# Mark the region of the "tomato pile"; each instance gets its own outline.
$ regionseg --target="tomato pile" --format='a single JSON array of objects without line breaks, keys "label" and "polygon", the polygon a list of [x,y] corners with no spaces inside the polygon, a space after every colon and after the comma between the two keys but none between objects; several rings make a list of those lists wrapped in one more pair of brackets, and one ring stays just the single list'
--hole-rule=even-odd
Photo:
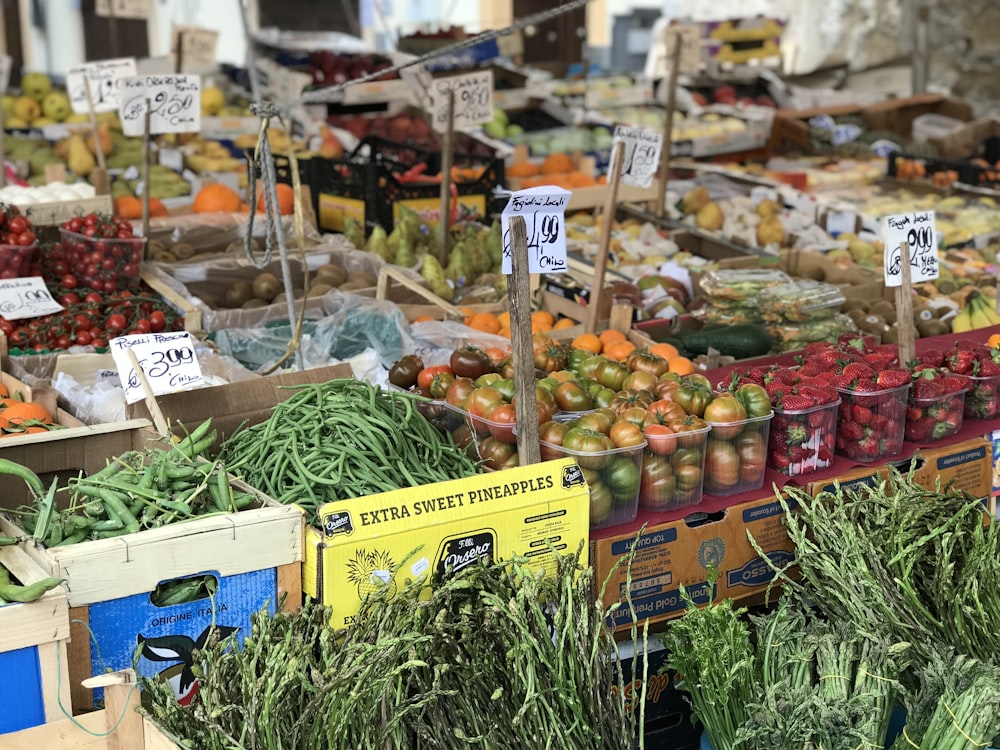
[{"label": "tomato pile", "polygon": [[0,279],[8,279],[41,275],[41,265],[33,226],[30,220],[21,214],[18,208],[10,206],[4,208],[0,215],[0,275]]},{"label": "tomato pile", "polygon": [[82,217],[75,217],[61,225],[61,241],[56,243],[44,254],[43,269],[49,279],[63,279],[68,274],[72,274],[78,283],[96,291],[110,293],[125,289],[136,292],[141,285],[140,272],[146,239],[134,236],[132,224],[125,220],[90,213]]},{"label": "tomato pile", "polygon": [[[747,386],[732,394],[715,394],[708,380],[700,374],[680,375],[669,371],[668,361],[645,350],[632,351],[623,363],[557,342],[543,334],[533,336],[534,364],[540,377],[535,381],[541,456],[547,460],[570,455],[577,461],[590,487],[592,527],[629,522],[640,507],[661,513],[699,503],[709,467],[716,473],[713,486],[721,493],[737,492],[753,483],[762,484],[766,454],[766,432],[752,422],[771,417],[770,399],[762,386]],[[425,406],[425,413],[490,470],[518,466],[515,427],[516,396],[510,354],[502,350],[467,347],[452,352],[448,363],[427,366],[412,354],[393,365],[388,378],[397,387],[413,390],[439,402]]]}]

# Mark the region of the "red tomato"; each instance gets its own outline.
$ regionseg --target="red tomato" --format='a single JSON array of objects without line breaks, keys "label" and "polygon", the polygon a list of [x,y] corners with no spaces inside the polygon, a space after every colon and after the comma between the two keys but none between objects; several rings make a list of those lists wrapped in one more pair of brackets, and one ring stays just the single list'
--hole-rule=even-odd
[{"label": "red tomato", "polygon": [[16,216],[9,221],[7,226],[9,232],[16,235],[27,231],[28,227],[28,222],[23,216]]},{"label": "red tomato", "polygon": [[144,318],[140,318],[140,319],[136,321],[134,328],[141,333],[149,333],[151,329],[150,321]]},{"label": "red tomato", "polygon": [[84,302],[88,303],[97,304],[102,304],[104,301],[104,296],[96,292],[89,292],[84,298]]},{"label": "red tomato", "polygon": [[429,388],[433,380],[435,375],[446,373],[453,374],[449,365],[436,365],[434,366],[426,367],[418,373],[417,383],[420,388]]},{"label": "red tomato", "polygon": [[666,456],[673,454],[677,447],[677,440],[673,437],[674,432],[669,426],[661,424],[647,425],[643,430],[643,434],[647,442],[647,446],[650,451],[659,455]]},{"label": "red tomato", "polygon": [[166,327],[166,322],[165,315],[162,311],[154,310],[149,315],[150,328],[152,332],[156,333],[164,331]]},{"label": "red tomato", "polygon": [[516,444],[516,438],[514,434],[514,429],[516,421],[515,408],[512,404],[502,403],[491,410],[488,416],[487,415],[489,432],[494,438],[502,442],[507,443]]},{"label": "red tomato", "polygon": [[644,441],[643,431],[635,424],[629,421],[623,420],[615,423],[610,430],[609,435],[616,448],[622,448],[633,447],[641,445]]},{"label": "red tomato", "polygon": [[30,231],[24,231],[17,236],[17,244],[23,246],[29,246],[34,244],[36,240],[35,234]]},{"label": "red tomato", "polygon": [[75,343],[78,345],[87,345],[92,343],[92,337],[89,330],[82,329],[78,331],[76,335]]},{"label": "red tomato", "polygon": [[127,321],[124,315],[116,313],[108,317],[106,324],[107,329],[112,332],[119,332],[125,329],[127,325]]}]

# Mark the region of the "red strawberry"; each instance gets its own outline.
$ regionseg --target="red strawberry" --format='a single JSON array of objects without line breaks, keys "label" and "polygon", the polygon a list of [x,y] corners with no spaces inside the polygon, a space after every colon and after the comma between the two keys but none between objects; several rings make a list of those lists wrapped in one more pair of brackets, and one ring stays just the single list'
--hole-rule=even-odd
[{"label": "red strawberry", "polygon": [[832,455],[830,449],[825,446],[819,448],[817,453],[817,457],[819,461],[826,463],[830,462],[832,459]]},{"label": "red strawberry", "polygon": [[801,446],[792,449],[789,455],[790,460],[794,463],[798,463],[809,459],[814,453],[813,449]]},{"label": "red strawberry", "polygon": [[864,406],[861,406],[854,404],[851,409],[851,415],[853,420],[860,425],[869,425],[873,420],[874,415],[871,409]]},{"label": "red strawberry", "polygon": [[979,375],[981,377],[994,377],[1000,374],[1000,365],[990,360],[984,361],[980,360]]},{"label": "red strawberry", "polygon": [[771,455],[771,465],[777,470],[783,472],[787,470],[791,464],[791,462],[787,456],[782,453],[775,453]]},{"label": "red strawberry", "polygon": [[859,380],[855,385],[853,389],[854,392],[863,394],[876,392],[882,389],[877,386],[874,380]]},{"label": "red strawberry", "polygon": [[907,423],[905,433],[906,437],[911,440],[918,441],[926,440],[934,426],[934,420],[929,417],[922,417],[917,420]]},{"label": "red strawberry", "polygon": [[815,405],[825,404],[829,404],[836,401],[837,395],[835,391],[827,387],[819,387],[808,385],[799,387],[799,395],[812,399]]},{"label": "red strawberry", "polygon": [[864,429],[862,425],[853,421],[842,423],[839,429],[839,436],[843,436],[848,441],[855,442],[861,439],[864,433]]},{"label": "red strawberry", "polygon": [[976,361],[975,355],[970,350],[955,350],[947,359],[947,367],[953,372],[961,374],[970,374]]},{"label": "red strawberry", "polygon": [[904,370],[884,370],[878,373],[876,382],[880,389],[892,389],[901,387],[908,384],[911,378],[910,373]]},{"label": "red strawberry", "polygon": [[764,386],[773,403],[780,401],[782,394],[790,388],[786,385],[777,381],[771,381]]},{"label": "red strawberry", "polygon": [[861,440],[858,444],[858,450],[859,458],[866,459],[872,459],[877,458],[880,453],[880,446],[879,442],[873,435],[869,435]]},{"label": "red strawberry", "polygon": [[846,390],[852,390],[855,384],[855,380],[849,375],[843,374],[839,374],[830,379],[830,382],[833,387]]},{"label": "red strawberry", "polygon": [[957,393],[968,388],[968,382],[963,378],[948,374],[941,381],[942,389],[943,387],[945,393]]},{"label": "red strawberry", "polygon": [[932,349],[924,352],[918,355],[918,361],[923,365],[928,365],[934,367],[939,367],[943,366],[945,357],[943,351]]},{"label": "red strawberry", "polygon": [[781,398],[780,407],[784,412],[794,412],[807,410],[813,406],[814,402],[805,396],[785,393]]}]

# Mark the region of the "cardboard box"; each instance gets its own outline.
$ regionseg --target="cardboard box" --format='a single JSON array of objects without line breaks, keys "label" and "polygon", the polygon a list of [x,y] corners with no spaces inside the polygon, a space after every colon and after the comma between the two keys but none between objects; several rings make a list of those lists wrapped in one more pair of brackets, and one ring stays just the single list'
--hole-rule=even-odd
[{"label": "cardboard box", "polygon": [[940,156],[947,159],[964,159],[976,155],[977,151],[985,140],[1000,137],[1000,118],[993,116],[989,116],[972,121],[961,128],[944,136],[929,138],[928,143],[935,148]]},{"label": "cardboard box", "polygon": [[405,580],[428,574],[433,581],[480,559],[495,561],[517,555],[529,558],[548,570],[552,562],[552,550],[563,554],[572,553],[589,537],[589,491],[580,471],[571,458],[326,504],[319,509],[322,529],[307,528],[303,584],[303,592],[331,607],[334,627],[349,625],[365,597],[379,581],[390,583],[392,573],[399,565]]},{"label": "cardboard box", "polygon": [[[60,586],[51,590],[34,602],[0,605],[0,670],[5,677],[0,683],[0,700],[4,708],[0,713],[0,735],[64,718],[58,706],[60,700],[68,706],[70,685],[67,667],[67,643],[70,634],[69,609],[64,588]],[[23,585],[29,585],[46,578],[47,572],[30,558],[18,545],[0,547],[0,564]],[[0,536],[16,536],[20,530],[0,517]]]},{"label": "cardboard box", "polygon": [[[52,548],[32,547],[26,550],[33,560],[49,574],[65,579],[70,622],[71,642],[68,658],[69,682],[74,712],[89,709],[101,696],[81,688],[80,682],[91,675],[132,666],[137,646],[150,638],[149,647],[142,650],[138,665],[139,674],[175,679],[175,691],[182,702],[195,694],[190,678],[191,653],[212,624],[237,631],[240,641],[249,630],[251,615],[266,605],[273,614],[283,594],[288,608],[301,604],[301,562],[303,555],[303,515],[298,508],[265,501],[263,506],[231,514],[211,516],[124,536]],[[150,596],[160,583],[208,574],[217,580],[217,594],[213,598],[163,608],[152,604]],[[233,481],[238,490],[254,492],[244,484]]]},{"label": "cardboard box", "polygon": [[911,139],[913,121],[921,115],[935,113],[966,122],[972,120],[972,110],[970,105],[962,99],[931,93],[925,93],[907,97],[886,100],[864,107],[860,115],[869,129],[893,131],[907,140]]},{"label": "cardboard box", "polygon": [[[248,381],[159,396],[157,402],[169,423],[190,431],[210,417],[213,421],[213,428],[218,431],[220,443],[244,422],[252,426],[267,419],[273,406],[291,397],[297,391],[282,387],[326,382],[333,379],[353,376],[350,365],[341,364],[307,371],[262,377],[258,380]],[[150,416],[144,402],[139,402],[128,407],[128,416],[148,420]]]},{"label": "cardboard box", "polygon": [[[676,687],[677,673],[664,668],[668,652],[656,636],[650,634],[645,652],[641,652],[641,643],[634,644],[630,641],[619,644],[619,655],[626,697],[626,708],[639,714],[638,702],[642,694],[644,662],[646,671],[645,721],[644,726],[647,746],[669,748],[673,750],[696,750],[700,747],[702,727],[694,721],[689,698]],[[640,648],[637,654],[636,645]]]},{"label": "cardboard box", "polygon": [[810,496],[815,497],[824,492],[834,492],[838,484],[844,490],[860,486],[873,486],[887,477],[888,471],[885,466],[860,466],[832,479],[810,481],[805,484],[804,489]]},{"label": "cardboard box", "polygon": [[[961,443],[923,450],[913,457],[914,480],[925,488],[933,489],[939,480],[942,486],[951,482],[954,489],[964,491],[973,497],[982,499],[986,505],[993,494],[993,447],[989,440],[982,438],[976,438]],[[910,467],[910,462],[906,462],[899,470],[906,472]]]},{"label": "cardboard box", "polygon": [[[682,584],[696,603],[705,604],[713,598],[707,579],[708,568],[713,567],[719,572],[713,600],[752,598],[763,592],[773,579],[773,573],[767,562],[752,547],[746,535],[750,532],[775,565],[783,566],[793,560],[793,546],[783,522],[784,511],[774,496],[734,506],[715,514],[695,514],[684,519],[649,527],[639,535],[634,533],[591,540],[591,555],[598,583],[607,580],[603,604],[606,608],[617,602],[621,604],[611,618],[616,630],[629,629],[632,623],[632,614],[627,604],[626,584],[629,573],[624,562],[634,549],[635,553],[630,572],[632,605],[640,621],[648,619],[651,625],[680,616],[687,607],[678,590]],[[621,559],[623,563],[612,574],[612,569]]]}]

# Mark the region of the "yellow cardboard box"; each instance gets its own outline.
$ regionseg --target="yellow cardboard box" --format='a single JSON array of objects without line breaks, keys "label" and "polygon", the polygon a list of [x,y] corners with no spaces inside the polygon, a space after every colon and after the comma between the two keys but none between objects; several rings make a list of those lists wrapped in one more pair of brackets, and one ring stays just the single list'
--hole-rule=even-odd
[{"label": "yellow cardboard box", "polygon": [[429,575],[432,581],[484,558],[490,562],[518,555],[536,560],[541,568],[550,569],[553,549],[561,553],[574,553],[589,536],[589,491],[581,471],[572,459],[563,459],[460,479],[326,504],[319,509],[321,529],[308,528],[303,576],[303,591],[333,608],[333,624],[338,627],[349,624],[360,608],[361,601],[377,584],[386,583],[396,586],[391,573],[399,567],[399,575],[406,581]]},{"label": "yellow cardboard box", "polygon": [[[687,607],[678,590],[682,584],[697,604],[707,604],[712,594],[707,579],[709,568],[718,572],[714,600],[751,598],[761,595],[773,579],[773,572],[767,561],[755,551],[748,538],[749,531],[773,564],[782,568],[794,559],[794,548],[783,522],[784,512],[780,503],[773,495],[710,514],[695,514],[684,519],[647,527],[641,534],[631,533],[597,539],[591,542],[591,553],[598,587],[607,580],[603,601],[605,607],[621,603],[611,617],[616,630],[628,629],[633,623],[627,603],[630,584],[633,607],[640,622],[648,618],[650,625],[680,616]],[[615,565],[631,553],[635,550],[630,572],[624,562],[615,569]]]}]

